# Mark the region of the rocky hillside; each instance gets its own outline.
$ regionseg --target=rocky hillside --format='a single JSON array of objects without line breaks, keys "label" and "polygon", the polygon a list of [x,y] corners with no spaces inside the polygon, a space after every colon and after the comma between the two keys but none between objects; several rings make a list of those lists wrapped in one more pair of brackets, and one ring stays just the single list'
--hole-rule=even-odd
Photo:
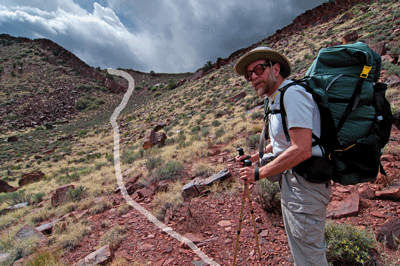
[{"label": "rocky hillside", "polygon": [[[399,112],[400,68],[398,59],[400,51],[400,4],[393,0],[368,1],[336,0],[324,4],[297,17],[291,24],[253,45],[234,52],[228,57],[192,73],[174,74],[146,73],[123,69],[135,79],[135,89],[117,120],[118,130],[110,125],[110,117],[121,101],[128,84],[124,78],[88,66],[70,53],[48,40],[32,40],[1,35],[0,150],[0,264],[13,265],[32,263],[51,265],[86,265],[85,261],[98,259],[108,265],[206,265],[210,258],[217,265],[231,265],[235,245],[242,185],[234,179],[238,170],[233,160],[239,146],[247,152],[255,152],[263,122],[258,99],[247,82],[233,73],[232,66],[241,54],[262,43],[285,53],[294,64],[294,77],[301,77],[322,47],[362,40],[383,56],[381,80],[389,85],[387,96],[397,117]],[[354,225],[351,230],[369,240],[382,235],[382,228],[394,229],[399,215],[400,133],[394,126],[382,160],[387,176],[378,176],[377,181],[353,186],[334,185],[328,214],[330,223],[337,225]],[[293,265],[290,255],[276,198],[264,199],[263,187],[258,184],[251,188],[260,240],[260,247],[264,265]],[[240,244],[238,265],[258,265],[251,216],[246,212]],[[396,240],[387,235],[386,242],[373,242],[373,265],[400,265]],[[182,186],[193,181],[211,183],[194,191],[191,200],[182,192]],[[122,196],[114,164],[119,164],[124,184],[131,202]],[[170,231],[189,238],[197,248],[187,244]],[[212,183],[217,173],[225,181]],[[358,261],[348,265],[361,265],[360,252]],[[120,158],[113,153],[118,145]],[[332,265],[345,265],[340,259]]]}]

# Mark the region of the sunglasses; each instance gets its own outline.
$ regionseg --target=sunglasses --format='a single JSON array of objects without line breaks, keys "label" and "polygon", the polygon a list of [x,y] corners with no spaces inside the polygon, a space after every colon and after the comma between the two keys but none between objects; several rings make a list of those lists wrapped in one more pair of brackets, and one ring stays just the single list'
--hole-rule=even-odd
[{"label": "sunglasses", "polygon": [[252,74],[254,73],[258,76],[259,76],[264,73],[265,69],[270,66],[270,63],[275,64],[272,62],[268,61],[268,62],[261,64],[256,65],[253,69],[254,70],[249,70],[245,75],[245,79],[248,81],[252,81]]}]

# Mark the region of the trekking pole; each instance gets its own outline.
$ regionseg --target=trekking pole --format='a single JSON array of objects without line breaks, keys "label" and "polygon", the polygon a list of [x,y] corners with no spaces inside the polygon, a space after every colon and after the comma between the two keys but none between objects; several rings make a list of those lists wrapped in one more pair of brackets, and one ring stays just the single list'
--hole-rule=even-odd
[{"label": "trekking pole", "polygon": [[[239,238],[241,232],[241,228],[243,219],[243,213],[246,196],[247,196],[249,203],[250,211],[252,218],[254,229],[255,236],[256,240],[256,244],[258,251],[260,263],[262,259],[260,248],[258,240],[258,235],[256,226],[255,221],[254,212],[252,203],[248,186],[246,182],[246,180],[243,181],[245,181],[244,185],[243,194],[240,212],[238,229],[237,232],[237,236],[235,249],[234,256],[233,266],[237,265],[236,264],[236,259],[238,250]],[[252,164],[250,160],[243,160],[244,164],[244,166],[251,166],[251,163]],[[238,151],[240,156],[244,155],[243,149],[238,147]]]}]

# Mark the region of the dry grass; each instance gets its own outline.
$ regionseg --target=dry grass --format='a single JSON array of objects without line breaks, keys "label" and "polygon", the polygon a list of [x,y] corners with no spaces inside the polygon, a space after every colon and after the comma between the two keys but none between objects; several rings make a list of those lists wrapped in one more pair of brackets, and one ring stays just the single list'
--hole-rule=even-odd
[{"label": "dry grass", "polygon": [[[236,156],[238,147],[244,147],[246,154],[251,151],[245,137],[261,131],[263,124],[261,120],[253,121],[249,115],[245,115],[247,108],[254,105],[258,100],[248,83],[244,83],[244,78],[234,75],[232,65],[227,65],[212,73],[191,83],[186,84],[172,91],[163,90],[159,98],[151,100],[148,104],[139,106],[126,111],[118,120],[127,126],[120,129],[120,138],[131,138],[120,143],[121,168],[122,172],[132,168],[135,173],[144,173],[139,184],[148,184],[152,178],[149,171],[144,168],[147,158],[158,156],[165,162],[171,160],[179,161],[196,175],[209,175],[227,168],[224,164],[207,165],[199,163],[210,155],[210,149],[216,144],[224,144],[222,152],[227,152],[232,157]],[[42,170],[48,176],[45,180],[25,186],[26,192],[32,194],[41,192],[45,193],[45,207],[34,213],[29,213],[31,207],[26,210],[18,210],[0,217],[0,229],[7,229],[11,232],[26,223],[34,225],[49,218],[61,216],[73,210],[90,209],[91,213],[101,212],[110,207],[105,200],[95,205],[94,198],[112,194],[117,185],[113,157],[114,134],[109,122],[105,120],[104,125],[88,129],[86,135],[77,136],[81,130],[76,130],[74,139],[65,148],[68,152],[58,150],[51,156],[49,161],[45,161],[40,164],[34,161],[34,155],[15,156],[12,160],[6,162],[0,173],[4,177],[8,177],[7,168],[14,170],[9,185],[17,186],[19,176],[26,172]],[[342,24],[326,23],[305,29],[301,33],[281,38],[279,42],[268,45],[284,52],[299,71],[306,68],[312,61],[318,50],[333,41],[339,40],[349,30],[358,30],[359,35],[368,36],[368,26],[371,18],[358,19],[365,14],[362,10],[363,5],[357,5],[350,10],[355,14],[353,18]],[[78,203],[70,202],[56,208],[49,206],[50,195],[60,184],[57,180],[65,169],[69,169],[70,174],[77,173],[79,178],[68,183],[88,188],[87,198]],[[175,139],[175,143],[170,143],[164,147],[141,151],[143,139],[139,139],[139,135],[154,127],[154,122],[167,121],[170,123],[166,131],[169,140]],[[182,184],[177,181],[167,192],[157,194],[152,203],[153,213],[162,218],[167,208],[175,208],[181,204],[180,191]],[[79,223],[73,226],[78,230],[71,230],[69,225],[66,231],[54,236],[54,242],[62,247],[73,248],[79,239],[87,233],[87,225]],[[242,187],[236,182],[228,186],[221,184],[211,187],[212,195],[217,197],[226,193],[237,193]],[[393,110],[400,110],[399,87],[387,90],[388,99],[393,103]],[[123,152],[128,150],[138,154],[142,153],[143,157],[134,158],[131,163],[123,163]],[[5,139],[9,136],[36,133],[33,128],[24,131],[2,132],[0,138]],[[244,90],[248,95],[237,103],[229,103],[228,98]],[[379,3],[371,3],[369,7],[374,14],[386,12]],[[400,155],[400,148],[388,145],[383,152]],[[14,85],[15,81],[8,78],[2,79],[4,87]],[[180,146],[178,130],[184,131],[185,141]],[[57,140],[57,134],[44,142],[43,147]],[[66,153],[59,161],[53,161],[54,156]],[[129,207],[120,207],[119,213],[129,212]],[[26,160],[17,166],[16,157]],[[400,4],[392,2],[392,10],[398,8]],[[119,261],[114,261],[112,265],[126,265]],[[212,139],[208,138],[210,134],[221,134]],[[92,114],[86,112],[78,117],[84,117]],[[0,91],[0,100],[7,96]],[[100,154],[99,158],[89,156],[96,153]],[[0,203],[0,208],[7,207],[5,203]],[[200,131],[196,132],[195,127],[200,125]],[[115,101],[119,96],[109,96]],[[240,138],[235,138],[239,133],[244,135]],[[18,153],[17,149],[9,152]]]}]

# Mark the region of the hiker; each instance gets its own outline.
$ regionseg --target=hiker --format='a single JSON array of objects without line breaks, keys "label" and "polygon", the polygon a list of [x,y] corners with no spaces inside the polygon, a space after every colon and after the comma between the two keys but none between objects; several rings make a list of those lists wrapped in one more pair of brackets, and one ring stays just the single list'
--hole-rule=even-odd
[{"label": "hiker", "polygon": [[[250,166],[240,168],[240,179],[250,183],[266,178],[276,181],[275,177],[279,175],[279,184],[281,195],[282,215],[290,249],[296,266],[309,266],[313,265],[324,266],[328,265],[326,257],[326,243],[324,239],[324,231],[326,216],[326,209],[330,200],[331,182],[313,183],[309,181],[292,169],[297,165],[313,156],[323,156],[323,149],[318,145],[312,146],[313,139],[312,134],[320,137],[320,115],[318,107],[311,95],[302,86],[294,85],[286,91],[284,99],[287,127],[290,138],[289,142],[285,137],[284,128],[282,124],[282,118],[279,112],[268,114],[267,119],[268,131],[271,142],[264,149],[264,154],[273,154],[274,159],[266,164],[259,167]],[[251,83],[256,94],[261,98],[265,98],[270,109],[280,110],[280,89],[293,81],[285,79],[291,74],[291,65],[288,59],[279,52],[267,47],[258,47],[243,55],[234,66],[235,72]],[[260,161],[261,152],[250,155],[237,155],[236,160],[243,167],[243,159],[248,159],[253,163]]]}]

